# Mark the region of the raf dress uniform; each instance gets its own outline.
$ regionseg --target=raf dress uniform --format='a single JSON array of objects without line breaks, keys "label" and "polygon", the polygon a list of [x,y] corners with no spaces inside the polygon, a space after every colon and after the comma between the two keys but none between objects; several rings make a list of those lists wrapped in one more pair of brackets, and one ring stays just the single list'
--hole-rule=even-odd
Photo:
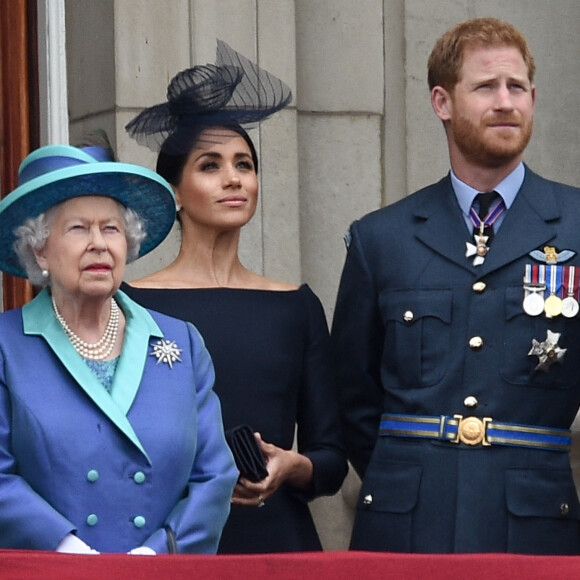
[{"label": "raf dress uniform", "polygon": [[144,544],[159,553],[168,552],[168,530],[172,530],[178,552],[215,553],[223,526],[228,516],[231,494],[238,472],[223,435],[219,401],[212,389],[215,371],[202,339],[192,325],[143,309],[118,291],[115,296],[127,319],[125,340],[110,395],[73,348],[54,315],[46,289],[29,304],[0,315],[0,548],[54,550],[65,535],[75,533],[93,549],[103,552],[126,552]]},{"label": "raf dress uniform", "polygon": [[372,213],[351,225],[348,251],[337,301],[333,330],[349,459],[363,480],[351,543],[351,549],[411,552],[508,552],[554,554],[580,554],[580,508],[569,462],[570,428],[580,403],[580,318],[577,307],[580,260],[580,190],[541,178],[522,165],[523,182],[483,260],[476,261],[474,238],[463,220],[450,176],[394,204]]}]

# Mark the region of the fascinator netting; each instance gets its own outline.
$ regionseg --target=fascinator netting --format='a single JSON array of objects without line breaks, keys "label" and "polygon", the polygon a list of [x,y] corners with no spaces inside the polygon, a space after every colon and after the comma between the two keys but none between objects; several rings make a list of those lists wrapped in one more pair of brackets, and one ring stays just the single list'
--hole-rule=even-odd
[{"label": "fascinator netting", "polygon": [[241,55],[224,42],[218,39],[215,64],[200,65],[181,71],[171,80],[167,90],[167,102],[147,108],[126,125],[126,130],[138,143],[156,151],[162,150],[172,156],[188,153],[192,145],[192,141],[205,127],[238,126],[249,129],[289,104],[292,98],[292,92],[284,82]]}]

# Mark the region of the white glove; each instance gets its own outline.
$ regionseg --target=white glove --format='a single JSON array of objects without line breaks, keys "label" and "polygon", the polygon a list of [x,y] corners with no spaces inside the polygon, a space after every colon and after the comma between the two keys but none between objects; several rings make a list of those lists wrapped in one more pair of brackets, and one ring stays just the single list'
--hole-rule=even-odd
[{"label": "white glove", "polygon": [[101,553],[91,548],[79,538],[73,534],[69,533],[59,544],[56,549],[56,552],[66,553],[81,554],[99,554]]},{"label": "white glove", "polygon": [[156,552],[152,549],[146,546],[140,546],[129,551],[128,554],[131,555],[143,555],[152,556],[156,555]]}]

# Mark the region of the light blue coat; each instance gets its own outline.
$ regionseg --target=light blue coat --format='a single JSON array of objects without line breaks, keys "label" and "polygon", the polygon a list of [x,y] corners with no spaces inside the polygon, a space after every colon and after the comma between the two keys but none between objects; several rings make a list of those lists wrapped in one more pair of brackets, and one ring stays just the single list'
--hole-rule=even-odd
[{"label": "light blue coat", "polygon": [[[74,533],[91,547],[102,552],[125,552],[144,544],[159,553],[167,552],[166,525],[174,531],[179,553],[215,553],[223,526],[229,513],[231,495],[238,474],[223,435],[220,404],[213,390],[214,369],[202,338],[192,325],[142,308],[120,291],[115,296],[127,320],[123,347],[110,395],[71,345],[53,314],[49,293],[45,290],[25,307],[0,314],[0,548],[54,550],[67,533]],[[182,351],[172,365],[153,356],[153,347],[162,339],[173,342]]]}]

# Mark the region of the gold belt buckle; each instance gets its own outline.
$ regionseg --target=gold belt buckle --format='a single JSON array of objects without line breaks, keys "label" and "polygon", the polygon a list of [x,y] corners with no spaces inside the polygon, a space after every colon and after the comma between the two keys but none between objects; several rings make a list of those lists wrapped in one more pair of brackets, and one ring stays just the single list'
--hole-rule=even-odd
[{"label": "gold belt buckle", "polygon": [[476,445],[488,446],[492,445],[486,439],[487,424],[493,420],[489,417],[480,418],[471,416],[465,418],[461,415],[454,415],[454,418],[458,420],[458,428],[456,442],[461,442],[467,445],[475,446]]}]

